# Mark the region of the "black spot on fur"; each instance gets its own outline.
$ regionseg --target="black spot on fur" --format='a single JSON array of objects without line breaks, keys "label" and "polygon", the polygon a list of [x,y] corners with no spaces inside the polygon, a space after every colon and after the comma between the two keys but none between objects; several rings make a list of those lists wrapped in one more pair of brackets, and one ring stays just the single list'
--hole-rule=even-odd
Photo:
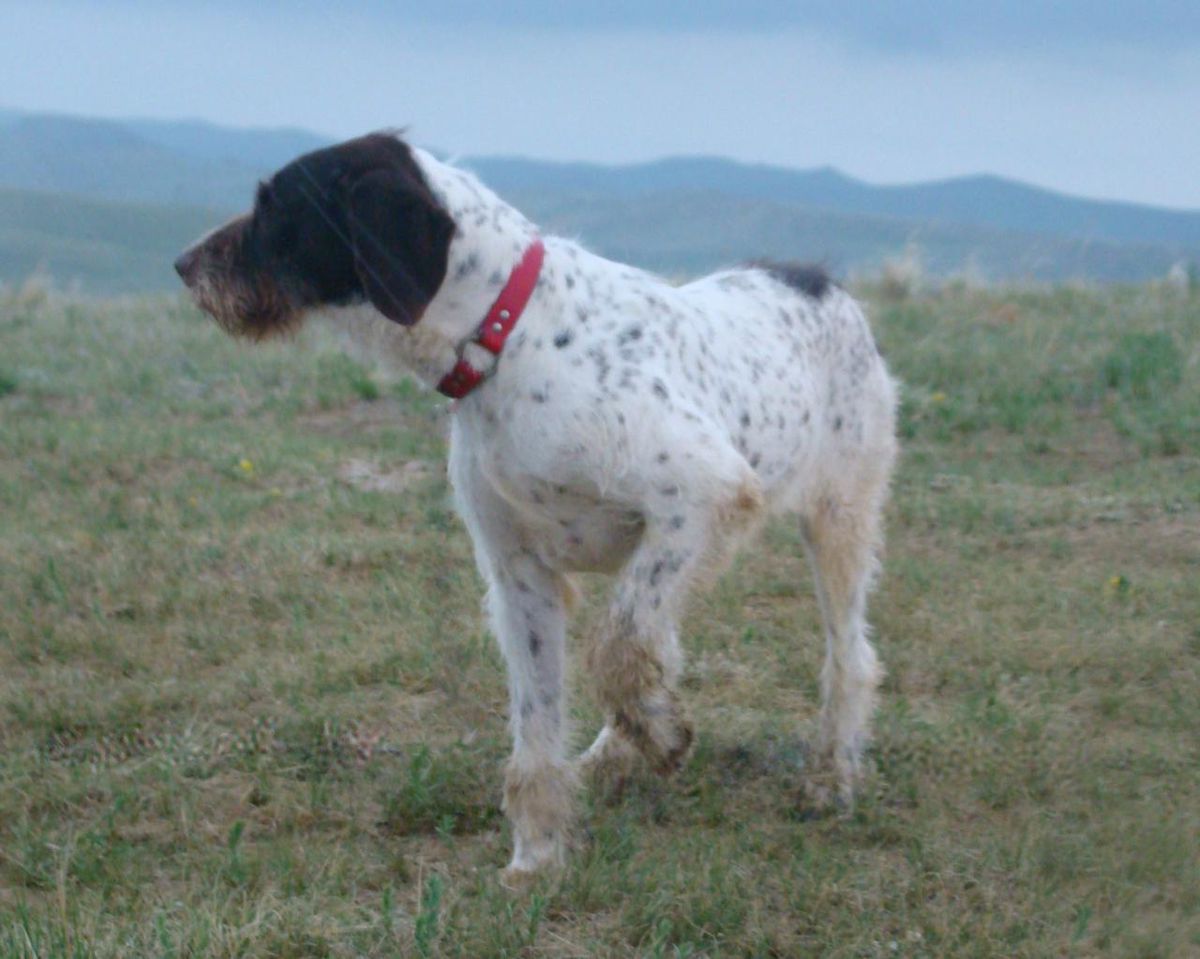
[{"label": "black spot on fur", "polygon": [[752,262],[749,266],[764,270],[775,279],[811,298],[819,300],[825,296],[834,285],[833,281],[825,269],[818,264],[782,263],[763,259]]},{"label": "black spot on fur", "polygon": [[570,344],[573,338],[573,334],[569,331],[562,331],[557,334],[553,340],[555,347],[560,349],[564,348]]},{"label": "black spot on fur", "polygon": [[480,263],[478,253],[472,252],[458,264],[455,270],[455,280],[461,280],[468,276],[479,268]]}]

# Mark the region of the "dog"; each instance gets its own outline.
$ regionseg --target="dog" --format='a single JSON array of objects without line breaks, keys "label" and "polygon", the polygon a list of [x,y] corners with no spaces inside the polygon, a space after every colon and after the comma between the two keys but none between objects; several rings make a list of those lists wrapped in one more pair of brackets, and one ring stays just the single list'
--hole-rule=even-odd
[{"label": "dog", "polygon": [[[547,236],[471,175],[383,131],[304,155],[259,185],[252,209],[193,244],[174,264],[196,303],[230,333],[258,341],[288,332],[319,310],[372,337],[420,379],[452,398],[449,474],[487,591],[486,608],[507,665],[513,750],[505,775],[503,806],[512,826],[513,855],[504,877],[513,882],[564,863],[579,778],[619,783],[639,756],[664,775],[680,767],[694,733],[677,692],[682,665],[678,631],[686,597],[773,513],[795,514],[814,573],[826,640],[820,720],[809,775],[813,796],[848,803],[859,780],[880,671],[864,611],[882,543],[882,515],[897,449],[894,426],[896,389],[856,300],[819,269],[760,261],[679,286],[592,253],[570,240]],[[583,657],[606,720],[596,739],[576,762],[568,759],[564,694],[567,624],[577,572],[614,573],[616,588]]]}]

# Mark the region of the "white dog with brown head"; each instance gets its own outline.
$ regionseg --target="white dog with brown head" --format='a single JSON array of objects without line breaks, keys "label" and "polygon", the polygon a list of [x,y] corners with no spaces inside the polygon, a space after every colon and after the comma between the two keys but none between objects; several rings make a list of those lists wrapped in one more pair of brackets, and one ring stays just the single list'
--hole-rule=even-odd
[{"label": "white dog with brown head", "polygon": [[488,610],[508,667],[513,747],[503,798],[516,843],[509,871],[513,877],[561,863],[572,817],[578,765],[567,758],[564,693],[565,649],[572,571],[615,573],[615,591],[585,658],[608,721],[581,761],[596,776],[621,777],[638,754],[663,774],[679,767],[693,734],[676,690],[682,663],[677,631],[688,590],[719,565],[768,512],[796,513],[815,571],[827,646],[813,781],[819,793],[849,799],[860,770],[880,670],[866,631],[865,606],[881,543],[881,513],[895,456],[893,385],[856,301],[817,269],[760,262],[676,287],[653,275],[594,255],[569,240],[540,236],[533,224],[473,178],[390,134],[374,134],[301,157],[260,186],[253,209],[182,253],[175,266],[199,305],[230,332],[258,339],[292,329],[311,311],[343,311],[428,384],[457,399],[451,419],[450,477],[488,589]]}]

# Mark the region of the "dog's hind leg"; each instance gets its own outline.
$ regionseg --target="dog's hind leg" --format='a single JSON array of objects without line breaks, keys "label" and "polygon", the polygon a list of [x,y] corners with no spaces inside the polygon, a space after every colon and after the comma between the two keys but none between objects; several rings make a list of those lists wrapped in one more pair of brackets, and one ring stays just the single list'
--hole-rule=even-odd
[{"label": "dog's hind leg", "polygon": [[803,517],[802,530],[815,579],[826,639],[826,657],[820,678],[822,705],[812,773],[809,778],[809,794],[820,806],[836,801],[844,806],[851,802],[854,788],[861,775],[862,754],[868,740],[876,689],[883,672],[869,638],[866,617],[866,600],[877,565],[877,557],[881,542],[881,516],[884,488],[879,484],[864,483],[860,473],[856,498],[839,498],[831,494],[823,496]]},{"label": "dog's hind leg", "polygon": [[618,776],[629,759],[631,744],[663,775],[675,771],[687,753],[694,734],[676,693],[682,663],[676,628],[689,589],[703,573],[717,571],[744,534],[756,526],[764,511],[761,487],[752,469],[734,450],[722,451],[713,441],[686,448],[704,452],[678,454],[678,462],[662,461],[653,483],[644,488],[641,508],[645,526],[640,542],[619,575],[612,603],[589,648],[589,668],[608,722],[582,764],[608,779],[604,766],[615,767]]}]

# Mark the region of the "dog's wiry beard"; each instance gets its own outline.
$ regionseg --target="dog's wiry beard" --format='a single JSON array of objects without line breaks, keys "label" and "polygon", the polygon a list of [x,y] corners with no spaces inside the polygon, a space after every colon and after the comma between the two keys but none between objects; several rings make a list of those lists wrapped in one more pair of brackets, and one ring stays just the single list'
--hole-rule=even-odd
[{"label": "dog's wiry beard", "polygon": [[302,325],[305,312],[297,296],[284,289],[270,277],[263,275],[251,281],[232,272],[221,277],[207,271],[197,279],[191,290],[193,300],[200,309],[214,318],[220,327],[228,334],[257,341],[294,332]]},{"label": "dog's wiry beard", "polygon": [[305,300],[300,289],[294,289],[267,270],[255,270],[246,263],[243,246],[246,234],[245,220],[230,225],[211,236],[201,247],[202,265],[189,287],[195,305],[215,319],[222,329],[231,335],[258,341],[292,332],[301,325],[305,311]]}]

